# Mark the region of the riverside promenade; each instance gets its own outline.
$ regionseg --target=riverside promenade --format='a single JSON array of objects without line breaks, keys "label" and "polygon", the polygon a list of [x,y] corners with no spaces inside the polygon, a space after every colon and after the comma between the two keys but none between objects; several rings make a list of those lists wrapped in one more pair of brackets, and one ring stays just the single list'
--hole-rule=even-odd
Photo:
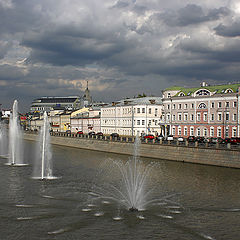
[{"label": "riverside promenade", "polygon": [[[163,141],[155,142],[156,141],[150,142],[145,141],[141,144],[139,156],[143,157],[182,162],[201,164],[235,168],[240,168],[240,148],[232,146],[229,144],[224,147],[217,144],[213,146],[207,144],[200,145],[196,143],[192,144],[185,142],[182,143],[178,142],[161,142]],[[51,135],[51,144],[90,150],[120,154],[133,155],[133,149],[134,137],[122,137],[113,139],[109,136],[94,136],[60,133],[53,132]],[[24,133],[24,139],[28,140],[36,141],[38,135],[33,133]]]}]

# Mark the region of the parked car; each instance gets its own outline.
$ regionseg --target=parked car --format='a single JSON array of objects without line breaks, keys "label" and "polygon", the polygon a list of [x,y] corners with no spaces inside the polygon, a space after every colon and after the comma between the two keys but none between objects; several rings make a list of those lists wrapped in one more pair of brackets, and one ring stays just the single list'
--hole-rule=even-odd
[{"label": "parked car", "polygon": [[211,137],[209,140],[209,142],[214,144],[218,143],[222,143],[223,139],[219,137]]},{"label": "parked car", "polygon": [[97,134],[93,131],[92,131],[88,133],[89,136],[93,136]]},{"label": "parked car", "polygon": [[67,135],[68,134],[71,134],[71,130],[66,130]]},{"label": "parked car", "polygon": [[230,139],[230,143],[235,145],[240,144],[240,138],[238,137],[233,137]]},{"label": "parked car", "polygon": [[203,142],[208,143],[210,143],[210,138],[204,138]]},{"label": "parked car", "polygon": [[226,138],[222,140],[223,145],[224,144],[231,143],[231,139],[230,138]]},{"label": "parked car", "polygon": [[110,135],[112,138],[119,137],[119,134],[117,133],[111,133],[111,135]]},{"label": "parked car", "polygon": [[174,140],[173,135],[169,135],[168,137],[167,135],[167,140],[169,141],[173,141]]},{"label": "parked car", "polygon": [[178,139],[176,139],[180,142],[183,142],[184,140],[184,138],[182,137],[178,137]]},{"label": "parked car", "polygon": [[158,135],[160,136],[156,136],[156,140],[161,141],[159,140],[164,140],[164,136],[162,135]]},{"label": "parked car", "polygon": [[103,136],[103,133],[101,132],[99,132],[95,135],[102,136]]},{"label": "parked car", "polygon": [[78,131],[77,134],[82,135],[83,133],[83,131]]},{"label": "parked car", "polygon": [[154,135],[150,134],[146,135],[145,134],[144,139],[154,139],[155,138]]},{"label": "parked car", "polygon": [[196,140],[195,136],[189,136],[187,139],[188,142],[195,142],[195,138]]},{"label": "parked car", "polygon": [[197,141],[199,143],[204,143],[205,142],[205,138],[203,137],[197,136],[199,137],[196,137],[195,141]]}]

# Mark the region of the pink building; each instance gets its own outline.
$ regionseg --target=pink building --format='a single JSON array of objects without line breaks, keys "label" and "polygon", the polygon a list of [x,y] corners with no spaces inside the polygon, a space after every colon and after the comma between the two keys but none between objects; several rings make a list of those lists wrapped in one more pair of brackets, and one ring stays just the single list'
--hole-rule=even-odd
[{"label": "pink building", "polygon": [[88,133],[92,131],[97,132],[95,133],[100,132],[101,127],[100,126],[100,109],[89,109],[89,110],[78,114],[71,117],[71,131],[72,133],[80,131],[83,131],[83,133]]},{"label": "pink building", "polygon": [[220,137],[224,138],[229,137],[240,137],[240,84],[222,85],[208,86],[204,81],[201,86],[202,87],[192,88],[176,87],[168,88],[163,91],[163,96],[164,120],[163,127],[165,130],[165,135],[173,135],[176,137],[180,136],[184,137],[193,136],[216,137]]}]

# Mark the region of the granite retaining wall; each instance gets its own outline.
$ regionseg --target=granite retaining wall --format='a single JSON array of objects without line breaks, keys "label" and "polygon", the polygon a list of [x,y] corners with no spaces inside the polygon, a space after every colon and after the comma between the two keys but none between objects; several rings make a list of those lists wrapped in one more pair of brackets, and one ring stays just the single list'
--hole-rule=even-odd
[{"label": "granite retaining wall", "polygon": [[[185,162],[218,166],[236,168],[240,168],[240,151],[229,149],[216,149],[202,148],[181,146],[177,146],[154,144],[148,144],[142,143],[140,149],[140,156],[145,157],[152,158],[169,160],[174,161]],[[51,136],[51,143],[57,145],[65,146],[90,150],[122,154],[133,155],[133,142],[117,142],[106,140],[89,139],[57,136]],[[28,134],[24,133],[24,139],[36,141],[38,135],[32,134]]]}]

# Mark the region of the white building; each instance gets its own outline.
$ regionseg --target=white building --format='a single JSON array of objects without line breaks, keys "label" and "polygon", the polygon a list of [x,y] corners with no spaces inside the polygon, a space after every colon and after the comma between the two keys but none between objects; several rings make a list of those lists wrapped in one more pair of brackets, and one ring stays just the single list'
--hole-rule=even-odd
[{"label": "white building", "polygon": [[101,108],[101,131],[105,134],[117,133],[121,135],[126,135],[130,136],[139,134],[152,134],[156,135],[161,133],[160,124],[161,119],[162,115],[162,102],[160,97],[143,97],[145,98],[127,99],[116,102],[113,102],[112,105]]}]

